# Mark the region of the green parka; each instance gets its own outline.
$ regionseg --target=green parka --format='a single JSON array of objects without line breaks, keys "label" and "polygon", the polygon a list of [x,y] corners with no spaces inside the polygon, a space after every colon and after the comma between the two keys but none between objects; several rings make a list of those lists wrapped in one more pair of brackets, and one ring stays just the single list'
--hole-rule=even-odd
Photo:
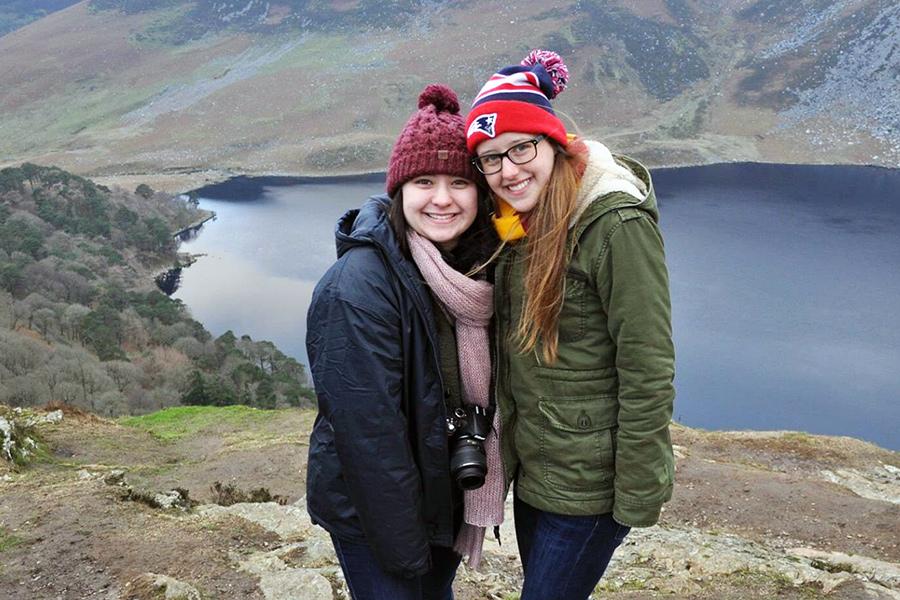
[{"label": "green parka", "polygon": [[635,528],[656,524],[662,504],[671,498],[674,466],[669,430],[673,406],[674,351],[671,336],[671,316],[668,279],[656,201],[649,172],[641,164],[624,157],[613,158],[602,144],[588,141],[591,159],[580,189],[578,213],[570,228],[570,242],[576,245],[566,276],[564,303],[560,314],[558,359],[553,365],[543,364],[538,352],[520,354],[514,334],[523,305],[524,243],[513,244],[503,252],[497,265],[495,291],[498,350],[496,393],[503,426],[503,454],[508,482],[517,477],[516,493],[525,502],[543,511],[574,515],[613,513],[616,521]]}]

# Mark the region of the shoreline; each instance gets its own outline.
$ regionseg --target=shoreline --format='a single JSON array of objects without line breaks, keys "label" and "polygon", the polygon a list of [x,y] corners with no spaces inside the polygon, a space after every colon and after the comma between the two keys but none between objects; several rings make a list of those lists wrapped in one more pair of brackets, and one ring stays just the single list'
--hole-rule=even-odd
[{"label": "shoreline", "polygon": [[[167,172],[164,166],[158,173],[124,173],[120,175],[81,175],[99,184],[126,189],[132,189],[141,183],[145,183],[158,190],[173,194],[181,194],[212,187],[239,184],[268,185],[305,185],[347,183],[373,183],[386,179],[386,171],[332,172],[310,173],[259,171],[248,170],[239,174],[233,170],[201,169],[194,171]],[[678,169],[723,166],[728,165],[776,165],[796,167],[863,167],[892,171],[899,168],[877,164],[865,163],[842,163],[784,162],[735,160],[727,161],[699,163],[647,164],[649,171],[669,171]]]},{"label": "shoreline", "polygon": [[181,236],[186,233],[193,230],[198,229],[207,222],[216,218],[216,213],[213,211],[202,211],[208,213],[200,219],[194,222],[189,225],[178,230],[172,234],[172,237],[180,239]]}]

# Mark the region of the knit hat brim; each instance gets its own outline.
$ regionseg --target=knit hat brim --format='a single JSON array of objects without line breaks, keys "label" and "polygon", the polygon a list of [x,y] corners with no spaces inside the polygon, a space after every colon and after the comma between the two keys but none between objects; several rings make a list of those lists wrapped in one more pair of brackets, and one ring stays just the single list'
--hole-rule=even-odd
[{"label": "knit hat brim", "polygon": [[399,152],[392,158],[386,184],[387,192],[391,197],[406,182],[422,175],[435,175],[442,174],[466,178],[477,183],[479,175],[470,161],[468,154],[459,147],[456,149],[439,149],[427,148],[417,151],[409,151]]},{"label": "knit hat brim", "polygon": [[507,132],[519,132],[537,135],[543,133],[564,147],[567,143],[567,134],[564,124],[555,114],[534,104],[510,100],[498,100],[483,103],[473,108],[466,120],[467,139],[466,143],[470,154],[474,154],[479,144]]}]

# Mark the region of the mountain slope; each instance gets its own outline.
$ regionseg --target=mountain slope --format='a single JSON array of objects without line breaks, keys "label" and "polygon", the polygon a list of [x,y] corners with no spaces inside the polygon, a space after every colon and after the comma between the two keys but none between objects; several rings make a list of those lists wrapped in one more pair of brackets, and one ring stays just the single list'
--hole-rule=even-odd
[{"label": "mountain slope", "polygon": [[563,1],[550,9],[534,0],[512,6],[503,2],[374,2],[370,0],[318,2],[92,0],[51,15],[0,38],[0,112],[0,162],[27,159],[55,163],[92,176],[215,169],[245,173],[325,174],[382,169],[397,131],[415,105],[415,96],[427,82],[442,81],[454,86],[465,106],[496,67],[518,61],[531,47],[548,47],[563,53],[572,74],[569,88],[555,104],[585,133],[607,140],[613,147],[658,165],[740,160],[900,164],[900,99],[892,91],[900,71],[900,8],[887,0],[804,0],[793,3],[770,0],[650,0],[636,4],[610,0]]},{"label": "mountain slope", "polygon": [[51,13],[77,3],[80,0],[1,0],[0,5],[0,36],[22,27]]}]

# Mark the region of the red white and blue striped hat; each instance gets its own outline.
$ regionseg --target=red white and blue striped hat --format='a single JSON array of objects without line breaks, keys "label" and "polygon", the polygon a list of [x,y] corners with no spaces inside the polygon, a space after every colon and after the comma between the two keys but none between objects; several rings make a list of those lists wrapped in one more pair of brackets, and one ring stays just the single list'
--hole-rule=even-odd
[{"label": "red white and blue striped hat", "polygon": [[544,134],[564,146],[567,142],[565,126],[553,111],[550,101],[566,88],[568,77],[568,70],[562,59],[557,53],[544,50],[534,50],[518,65],[508,66],[495,73],[481,89],[474,101],[466,122],[467,148],[473,154],[480,143],[506,132],[519,132],[533,134]]}]

